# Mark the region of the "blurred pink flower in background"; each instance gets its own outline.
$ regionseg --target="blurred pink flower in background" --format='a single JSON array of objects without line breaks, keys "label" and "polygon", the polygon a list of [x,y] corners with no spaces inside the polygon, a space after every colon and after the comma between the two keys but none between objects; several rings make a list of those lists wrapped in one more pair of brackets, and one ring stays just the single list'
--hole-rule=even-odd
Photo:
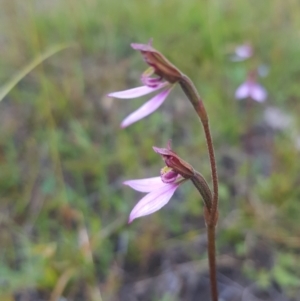
[{"label": "blurred pink flower in background", "polygon": [[253,49],[251,45],[249,43],[245,43],[245,44],[237,46],[235,49],[234,55],[231,57],[232,61],[242,61],[247,59],[251,57],[252,57],[253,53]]},{"label": "blurred pink flower in background", "polygon": [[281,109],[276,107],[266,107],[264,111],[264,120],[266,124],[274,130],[284,130],[295,127],[294,126],[294,121],[291,115],[288,114]]},{"label": "blurred pink flower in background", "polygon": [[257,83],[253,78],[249,77],[248,78],[248,79],[242,84],[238,87],[235,93],[235,98],[238,99],[250,98],[258,102],[263,102],[266,100],[267,96],[267,92],[264,87]]},{"label": "blurred pink flower in background", "polygon": [[166,173],[163,168],[162,170],[161,177],[157,177],[142,179],[125,181],[123,184],[127,185],[137,191],[149,193],[141,199],[135,206],[131,212],[129,218],[129,223],[131,223],[134,219],[151,214],[159,210],[168,203],[171,198],[176,190],[187,179],[183,179],[180,175],[166,167],[167,171]]}]

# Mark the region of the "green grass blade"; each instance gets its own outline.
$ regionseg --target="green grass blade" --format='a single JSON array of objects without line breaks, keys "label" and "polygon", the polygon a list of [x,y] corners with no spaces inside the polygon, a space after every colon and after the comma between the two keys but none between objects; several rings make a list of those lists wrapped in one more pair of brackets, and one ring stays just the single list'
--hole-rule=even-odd
[{"label": "green grass blade", "polygon": [[59,52],[67,48],[74,46],[74,44],[61,44],[50,48],[40,55],[32,60],[30,63],[25,66],[14,76],[6,83],[0,88],[0,101],[2,101],[5,96],[17,85],[19,81],[20,81],[30,72],[41,63],[50,57]]}]

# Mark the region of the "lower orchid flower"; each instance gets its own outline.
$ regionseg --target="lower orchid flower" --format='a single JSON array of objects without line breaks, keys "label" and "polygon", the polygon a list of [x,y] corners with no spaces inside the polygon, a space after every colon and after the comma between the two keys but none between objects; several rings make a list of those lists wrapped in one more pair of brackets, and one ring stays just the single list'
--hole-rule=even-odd
[{"label": "lower orchid flower", "polygon": [[257,83],[253,74],[254,73],[250,73],[247,80],[242,84],[238,87],[235,93],[235,98],[238,99],[250,98],[258,102],[263,102],[266,100],[267,96],[267,92],[264,87]]},{"label": "lower orchid flower", "polygon": [[169,141],[166,149],[164,148],[153,147],[154,151],[160,155],[161,155],[166,165],[165,167],[161,169],[160,177],[125,181],[123,184],[127,185],[137,191],[149,193],[139,201],[130,213],[129,223],[136,219],[136,218],[151,214],[159,210],[168,203],[171,198],[178,187],[187,180],[191,180],[194,185],[200,193],[207,208],[210,210],[211,206],[212,195],[209,187],[202,175],[198,172],[188,163],[179,157],[171,148],[171,141]]},{"label": "lower orchid flower", "polygon": [[131,212],[129,218],[129,223],[131,223],[134,219],[151,214],[159,210],[168,203],[178,187],[187,180],[181,176],[168,167],[163,168],[161,173],[161,177],[157,177],[142,179],[125,181],[123,184],[127,185],[137,191],[149,193],[141,199],[135,206]]}]

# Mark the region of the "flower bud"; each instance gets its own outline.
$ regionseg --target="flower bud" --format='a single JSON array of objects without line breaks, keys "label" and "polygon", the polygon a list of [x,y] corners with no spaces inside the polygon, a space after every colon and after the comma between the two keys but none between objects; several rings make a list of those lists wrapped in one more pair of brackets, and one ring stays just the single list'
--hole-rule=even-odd
[{"label": "flower bud", "polygon": [[159,52],[151,46],[151,41],[147,44],[140,44],[132,43],[131,46],[134,49],[140,51],[146,63],[150,66],[154,68],[154,70],[155,74],[171,83],[174,83],[180,80],[182,76],[181,72],[170,62]]},{"label": "flower bud", "polygon": [[163,148],[153,147],[154,151],[162,156],[167,166],[171,168],[171,169],[179,174],[184,178],[190,178],[194,176],[195,172],[193,168],[190,164],[183,160],[173,151],[169,147],[167,148]]}]

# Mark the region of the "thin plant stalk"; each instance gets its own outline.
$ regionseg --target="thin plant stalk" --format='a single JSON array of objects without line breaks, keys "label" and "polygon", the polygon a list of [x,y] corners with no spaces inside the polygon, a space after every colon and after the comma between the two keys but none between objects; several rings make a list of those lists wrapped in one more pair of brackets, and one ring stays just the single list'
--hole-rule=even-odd
[{"label": "thin plant stalk", "polygon": [[218,293],[216,271],[216,257],[215,236],[215,225],[207,225],[207,229],[208,249],[208,256],[210,276],[210,281],[211,297],[213,301],[218,301]]},{"label": "thin plant stalk", "polygon": [[246,100],[246,119],[245,134],[246,144],[245,142],[246,150],[246,199],[249,205],[250,201],[250,189],[252,176],[251,171],[251,159],[253,132],[252,134],[253,124],[253,101],[249,96]]},{"label": "thin plant stalk", "polygon": [[191,102],[195,110],[201,121],[202,125],[204,129],[207,146],[208,150],[211,169],[211,174],[213,185],[213,193],[212,208],[210,214],[211,222],[216,222],[218,207],[218,179],[216,163],[212,138],[209,126],[209,122],[207,113],[204,104],[192,82],[188,77],[184,75],[181,79],[180,84],[184,92],[187,96]]},{"label": "thin plant stalk", "polygon": [[212,204],[211,209],[207,208],[205,216],[207,232],[208,246],[207,248],[208,254],[210,281],[211,295],[212,301],[218,301],[218,293],[216,271],[216,258],[215,235],[215,230],[218,217],[218,180],[216,163],[212,138],[209,126],[209,122],[207,113],[204,104],[191,80],[185,75],[181,79],[180,84],[184,92],[188,98],[191,102],[195,110],[201,121],[204,130],[208,151],[211,169],[211,174],[213,186],[213,193]]}]

